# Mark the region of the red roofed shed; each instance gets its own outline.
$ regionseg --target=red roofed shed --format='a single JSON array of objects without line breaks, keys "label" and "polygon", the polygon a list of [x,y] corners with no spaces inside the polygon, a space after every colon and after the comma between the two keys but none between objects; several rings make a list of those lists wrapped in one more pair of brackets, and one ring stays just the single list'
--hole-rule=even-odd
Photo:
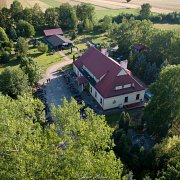
[{"label": "red roofed shed", "polygon": [[44,30],[45,37],[46,36],[59,35],[63,35],[63,32],[61,28],[57,28],[55,29],[50,29]]}]

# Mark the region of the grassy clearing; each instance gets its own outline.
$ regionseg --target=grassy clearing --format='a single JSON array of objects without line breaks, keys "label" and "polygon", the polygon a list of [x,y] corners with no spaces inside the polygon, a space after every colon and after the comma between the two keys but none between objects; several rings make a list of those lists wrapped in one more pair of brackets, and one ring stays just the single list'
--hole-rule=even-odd
[{"label": "grassy clearing", "polygon": [[[97,44],[100,43],[98,44],[106,43],[111,41],[110,38],[109,38],[104,34],[84,34],[80,36],[79,36],[74,40],[73,44],[77,47],[79,52],[82,54],[88,47],[86,41],[87,43],[87,40],[93,41],[92,42]],[[69,58],[73,59],[73,55],[76,55],[74,56],[78,57],[78,53],[77,53],[73,51],[73,53],[71,53],[71,49],[65,49],[67,50],[63,50],[63,53],[69,57]]]},{"label": "grassy clearing", "polygon": [[[37,48],[30,47],[29,51],[28,52],[28,57],[34,58],[33,59],[38,65],[41,69],[43,74],[47,68],[52,65],[56,63],[64,60],[63,57],[62,58],[58,52],[57,54],[57,52],[51,55],[47,53],[48,54],[43,54],[38,51]],[[20,62],[15,58],[14,57],[11,61],[1,66],[0,67],[0,72],[1,72],[7,67],[16,67],[18,66]]]},{"label": "grassy clearing", "polygon": [[40,52],[36,49],[38,48],[31,48],[28,52],[29,56],[33,58],[35,62],[36,62],[43,72],[50,66],[56,63],[64,60],[63,57],[61,57],[59,53],[56,52],[53,54],[52,55],[47,53],[47,54],[38,53]]},{"label": "grassy clearing", "polygon": [[120,9],[116,10],[118,9],[108,9],[100,10],[96,10],[96,16],[97,20],[101,19],[106,15],[111,16],[113,16],[111,17],[116,16],[123,13],[126,14],[131,14],[138,15],[139,11],[138,9],[127,9],[124,8]]},{"label": "grassy clearing", "polygon": [[176,30],[180,31],[180,24],[154,24],[154,27],[158,29],[165,30]]}]

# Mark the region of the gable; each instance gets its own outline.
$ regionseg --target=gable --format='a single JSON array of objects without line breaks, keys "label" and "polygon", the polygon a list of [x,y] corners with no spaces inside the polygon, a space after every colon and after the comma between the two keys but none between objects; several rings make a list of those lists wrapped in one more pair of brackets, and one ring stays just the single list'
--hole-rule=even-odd
[{"label": "gable", "polygon": [[123,69],[120,69],[122,70],[118,73],[117,77],[118,76],[126,75],[127,74],[125,70]]}]

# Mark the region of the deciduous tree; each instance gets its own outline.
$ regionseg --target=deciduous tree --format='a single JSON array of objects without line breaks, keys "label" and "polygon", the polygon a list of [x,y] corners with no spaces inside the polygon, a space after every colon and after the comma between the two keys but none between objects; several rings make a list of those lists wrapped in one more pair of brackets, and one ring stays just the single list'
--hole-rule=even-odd
[{"label": "deciduous tree", "polygon": [[29,23],[23,20],[20,20],[17,24],[17,31],[19,36],[28,38],[34,35],[35,33],[34,27]]},{"label": "deciduous tree", "polygon": [[19,37],[16,44],[16,50],[21,54],[25,54],[26,55],[29,48],[29,46],[25,39],[21,37]]},{"label": "deciduous tree", "polygon": [[71,29],[73,30],[77,28],[77,22],[78,22],[75,10],[69,3],[65,3],[61,5],[59,9],[59,13],[60,23],[63,28],[67,29]]},{"label": "deciduous tree", "polygon": [[145,113],[144,118],[147,124],[147,129],[152,133],[160,138],[167,136],[167,135],[169,131],[172,127],[174,123],[179,123],[180,117],[180,106],[179,108],[180,100],[180,78],[179,80],[180,74],[180,65],[169,65],[162,69],[162,70],[159,77],[156,82],[152,85],[151,89],[154,96],[145,109]]},{"label": "deciduous tree", "polygon": [[25,93],[29,92],[30,88],[29,89],[29,84],[27,75],[19,68],[6,68],[0,75],[0,81],[1,87],[0,85],[0,90],[2,93],[3,94],[8,95],[14,98],[15,98],[19,95],[23,95]]},{"label": "deciduous tree", "polygon": [[144,3],[146,4],[141,5],[140,15],[141,19],[149,19],[151,14],[151,5],[148,3]]},{"label": "deciduous tree", "polygon": [[9,40],[9,39],[6,33],[3,28],[0,27],[0,42],[8,42]]},{"label": "deciduous tree", "polygon": [[20,67],[23,71],[28,77],[28,80],[31,86],[32,86],[40,80],[41,76],[40,69],[36,63],[30,58],[26,57],[22,57],[24,58],[21,58]]}]

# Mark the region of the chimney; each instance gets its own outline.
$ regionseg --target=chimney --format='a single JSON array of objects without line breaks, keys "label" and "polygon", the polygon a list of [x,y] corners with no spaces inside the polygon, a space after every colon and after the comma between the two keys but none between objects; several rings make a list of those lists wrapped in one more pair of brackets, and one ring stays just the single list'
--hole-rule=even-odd
[{"label": "chimney", "polygon": [[128,60],[124,60],[119,62],[122,68],[123,67],[125,69],[127,69],[128,64]]},{"label": "chimney", "polygon": [[101,53],[108,57],[109,56],[108,49],[106,48],[102,48],[101,51]]}]

